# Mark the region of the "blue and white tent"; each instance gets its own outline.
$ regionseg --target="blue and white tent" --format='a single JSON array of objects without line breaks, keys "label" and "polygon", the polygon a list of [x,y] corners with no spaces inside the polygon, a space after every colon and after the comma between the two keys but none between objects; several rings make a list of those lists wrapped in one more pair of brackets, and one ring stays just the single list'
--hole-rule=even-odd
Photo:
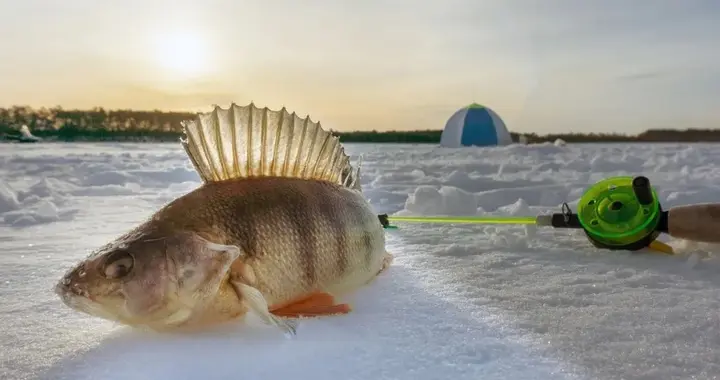
[{"label": "blue and white tent", "polygon": [[511,136],[504,123],[500,117],[492,110],[476,103],[474,103],[459,110],[452,115],[447,122],[441,136],[440,145],[444,147],[479,146],[490,146],[507,145],[512,143]]}]

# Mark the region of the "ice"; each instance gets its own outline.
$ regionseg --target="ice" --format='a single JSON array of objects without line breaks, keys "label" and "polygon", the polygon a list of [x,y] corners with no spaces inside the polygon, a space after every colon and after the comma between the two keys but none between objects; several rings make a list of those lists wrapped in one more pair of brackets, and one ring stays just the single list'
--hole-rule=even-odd
[{"label": "ice", "polygon": [[[254,324],[191,335],[143,334],[68,310],[50,290],[66,269],[89,252],[126,231],[168,201],[197,187],[200,181],[178,144],[38,144],[4,144],[0,149],[0,313],[2,321],[0,379],[283,379],[296,376],[318,379],[708,379],[720,372],[720,264],[714,256],[718,245],[669,240],[682,254],[674,257],[639,253],[602,251],[591,246],[581,232],[522,226],[437,225],[396,222],[400,229],[388,230],[388,248],[397,258],[390,270],[353,297],[354,311],[351,315],[300,322],[297,337],[288,340],[272,328]],[[363,153],[362,187],[378,213],[417,215],[533,215],[559,211],[563,202],[575,205],[587,186],[610,175],[648,175],[666,207],[697,202],[719,201],[720,155],[713,144],[570,144],[556,143],[489,148],[443,149],[430,145],[346,145],[354,160]]]}]

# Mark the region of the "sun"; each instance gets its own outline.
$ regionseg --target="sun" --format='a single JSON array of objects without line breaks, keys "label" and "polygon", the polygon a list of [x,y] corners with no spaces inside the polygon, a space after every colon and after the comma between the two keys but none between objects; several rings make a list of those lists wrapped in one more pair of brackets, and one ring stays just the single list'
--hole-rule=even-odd
[{"label": "sun", "polygon": [[167,78],[175,80],[182,80],[195,79],[207,74],[211,71],[210,51],[208,43],[201,35],[188,31],[174,31],[161,33],[155,36],[152,48],[152,54],[155,65],[163,72]]}]

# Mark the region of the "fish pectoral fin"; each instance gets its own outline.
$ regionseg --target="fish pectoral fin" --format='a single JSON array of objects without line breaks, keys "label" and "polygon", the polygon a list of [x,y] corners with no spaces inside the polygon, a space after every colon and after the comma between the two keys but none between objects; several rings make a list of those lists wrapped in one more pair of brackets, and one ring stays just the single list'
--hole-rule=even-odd
[{"label": "fish pectoral fin", "polygon": [[341,314],[346,314],[350,312],[351,308],[349,304],[336,304],[334,298],[331,294],[323,292],[317,292],[306,297],[291,302],[279,307],[274,308],[271,313],[278,316],[293,318],[327,316]]},{"label": "fish pectoral fin", "polygon": [[291,335],[296,335],[296,329],[297,325],[295,321],[284,320],[270,313],[266,299],[259,290],[240,281],[230,281],[238,295],[238,296],[247,307],[257,315],[266,323],[280,328],[285,333]]},{"label": "fish pectoral fin", "polygon": [[195,233],[181,233],[168,240],[169,270],[177,281],[177,291],[178,299],[188,307],[197,307],[214,297],[225,280],[234,262],[244,255],[238,246],[220,244],[209,241]]}]

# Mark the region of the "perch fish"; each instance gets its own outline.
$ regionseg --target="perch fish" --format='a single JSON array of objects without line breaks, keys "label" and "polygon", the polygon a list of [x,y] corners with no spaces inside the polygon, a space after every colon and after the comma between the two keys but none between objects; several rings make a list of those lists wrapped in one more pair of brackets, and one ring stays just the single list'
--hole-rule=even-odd
[{"label": "perch fish", "polygon": [[244,318],[250,312],[290,334],[295,334],[295,318],[344,314],[351,311],[350,305],[336,302],[336,298],[368,284],[391,264],[393,256],[386,251],[384,231],[360,187],[360,164],[354,169],[338,138],[314,122],[283,109],[275,111],[250,105],[241,107],[233,103],[227,110],[217,107],[184,123],[183,147],[203,182],[199,187],[167,204],[138,226],[92,253],[63,276],[54,289],[66,305],[78,311],[127,325],[161,331],[201,328]]}]

